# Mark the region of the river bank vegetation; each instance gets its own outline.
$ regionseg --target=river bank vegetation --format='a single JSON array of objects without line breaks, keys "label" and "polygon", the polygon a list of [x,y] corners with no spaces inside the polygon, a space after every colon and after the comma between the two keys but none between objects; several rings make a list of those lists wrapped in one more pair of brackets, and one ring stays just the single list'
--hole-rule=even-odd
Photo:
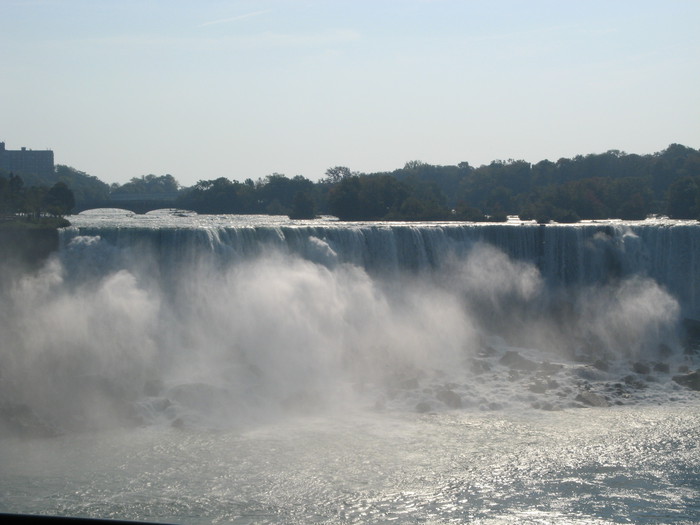
[{"label": "river bank vegetation", "polygon": [[56,228],[68,225],[68,223],[63,217],[71,212],[75,205],[75,198],[73,193],[66,183],[60,181],[56,182],[50,187],[42,185],[34,185],[26,187],[21,176],[12,174],[7,178],[0,174],[0,230],[17,229],[21,230],[51,228]]},{"label": "river bank vegetation", "polygon": [[[473,167],[467,162],[445,166],[412,161],[391,172],[360,173],[343,166],[330,167],[319,181],[315,182],[301,175],[290,177],[276,172],[258,180],[229,178],[201,179],[192,187],[182,187],[171,174],[133,177],[128,183],[109,185],[90,175],[67,166],[56,166],[54,179],[44,181],[23,173],[24,200],[13,197],[18,175],[0,173],[0,213],[64,215],[69,203],[63,185],[74,194],[74,211],[98,207],[119,207],[141,212],[156,208],[177,207],[202,213],[261,214],[279,214],[301,219],[323,214],[333,215],[342,220],[435,220],[502,221],[510,214],[542,222],[575,222],[585,219],[642,219],[653,214],[682,219],[700,219],[700,150],[673,143],[663,151],[647,155],[629,154],[617,150],[533,163],[522,160],[495,160],[489,164]],[[49,198],[51,192],[62,195],[58,202]]]}]

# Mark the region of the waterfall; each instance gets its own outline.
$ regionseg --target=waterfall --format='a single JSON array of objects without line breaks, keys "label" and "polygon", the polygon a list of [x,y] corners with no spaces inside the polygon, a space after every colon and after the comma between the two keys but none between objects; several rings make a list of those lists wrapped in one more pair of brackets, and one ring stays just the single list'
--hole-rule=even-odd
[{"label": "waterfall", "polygon": [[[286,413],[355,407],[426,411],[438,408],[566,407],[580,405],[579,393],[585,388],[584,402],[636,399],[653,366],[667,376],[653,384],[672,385],[670,374],[689,364],[678,332],[683,317],[699,318],[700,224],[669,221],[631,223],[613,222],[572,225],[433,223],[341,223],[329,220],[295,222],[271,217],[185,216],[123,216],[101,218],[87,215],[72,218],[73,226],[60,231],[60,249],[43,268],[4,288],[0,311],[0,431],[52,433],[51,429],[80,430],[119,424],[163,424],[175,426],[237,425]],[[613,384],[622,385],[612,393],[602,392]],[[670,386],[664,396],[678,396]]]},{"label": "waterfall", "polygon": [[567,225],[442,223],[438,224],[347,224],[250,226],[164,227],[100,227],[80,226],[61,231],[61,247],[68,251],[77,238],[99,238],[111,247],[123,251],[149,251],[165,267],[211,255],[225,264],[261,255],[263,250],[273,249],[325,265],[350,264],[358,266],[371,273],[394,274],[406,271],[427,272],[440,268],[449,260],[466,257],[473,246],[483,243],[493,246],[513,259],[533,264],[548,284],[554,287],[585,286],[633,276],[650,278],[669,291],[679,302],[686,317],[700,318],[700,223],[660,221],[628,223],[618,222]]}]

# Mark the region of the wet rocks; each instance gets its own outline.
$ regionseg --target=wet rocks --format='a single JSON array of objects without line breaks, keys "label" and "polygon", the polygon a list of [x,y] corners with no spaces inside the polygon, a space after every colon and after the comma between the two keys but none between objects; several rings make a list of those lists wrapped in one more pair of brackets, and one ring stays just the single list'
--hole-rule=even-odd
[{"label": "wet rocks", "polygon": [[651,370],[649,366],[645,363],[639,362],[635,362],[633,365],[633,371],[638,374],[644,375],[649,374]]},{"label": "wet rocks", "polygon": [[561,410],[561,407],[554,405],[551,403],[544,401],[546,402],[540,402],[536,401],[531,404],[532,408],[533,408],[545,411],[557,411]]},{"label": "wet rocks", "polygon": [[499,363],[508,367],[514,370],[527,371],[533,371],[537,369],[539,365],[535,362],[528,359],[522,356],[516,351],[509,350],[500,358]]},{"label": "wet rocks", "polygon": [[13,435],[19,437],[52,437],[60,435],[60,431],[55,427],[42,419],[27,405],[20,403],[5,403],[0,406],[0,435],[5,434]]},{"label": "wet rocks", "polygon": [[497,350],[490,346],[486,345],[479,350],[478,355],[479,357],[484,358],[492,357],[498,353]]},{"label": "wet rocks", "polygon": [[593,364],[593,367],[601,371],[608,371],[609,369],[609,363],[605,360],[601,359],[597,359]]},{"label": "wet rocks", "polygon": [[673,381],[692,390],[700,391],[700,370],[695,370],[697,371],[686,374],[673,376]]},{"label": "wet rocks", "polygon": [[462,408],[462,400],[460,396],[455,391],[448,389],[439,391],[436,395],[437,399],[441,401],[446,405],[451,408],[455,409]]},{"label": "wet rocks", "polygon": [[421,413],[426,413],[430,412],[432,408],[430,404],[426,401],[420,401],[420,402],[416,404],[415,408],[416,412]]},{"label": "wet rocks", "polygon": [[551,378],[547,380],[547,388],[551,390],[559,388],[560,386],[559,381],[558,383],[555,379],[551,379]]},{"label": "wet rocks", "polygon": [[638,378],[633,375],[626,375],[623,379],[626,385],[639,390],[648,388],[645,382]]},{"label": "wet rocks", "polygon": [[544,393],[548,390],[548,386],[546,382],[539,380],[538,380],[528,385],[528,390],[531,392],[536,393],[540,393],[540,394]]},{"label": "wet rocks", "polygon": [[547,374],[555,374],[562,370],[565,367],[561,364],[557,364],[548,362],[549,361],[545,361],[540,364],[540,369],[542,373]]},{"label": "wet rocks", "polygon": [[583,391],[578,394],[575,400],[585,405],[592,407],[608,407],[609,403],[606,398],[600,395],[590,391]]},{"label": "wet rocks", "polygon": [[579,366],[572,370],[573,374],[581,379],[589,381],[599,381],[604,379],[607,375],[600,370],[589,365],[585,365],[583,366]]},{"label": "wet rocks", "polygon": [[[695,357],[681,356],[676,346],[672,351],[668,348],[651,349],[638,355],[609,355],[602,351],[589,355],[585,361],[578,362],[559,353],[547,353],[524,347],[506,347],[465,356],[464,364],[468,370],[466,380],[446,374],[439,378],[423,378],[420,382],[422,395],[414,380],[401,385],[410,387],[405,395],[411,400],[410,406],[419,414],[477,407],[482,410],[492,410],[497,407],[522,405],[542,410],[550,410],[635,404],[641,401],[680,392],[684,387],[700,392],[700,374]],[[492,389],[493,395],[483,396],[484,389]],[[673,387],[667,385],[674,378]],[[550,362],[558,357],[561,361]],[[679,366],[681,358],[685,365]],[[668,359],[663,356],[672,353]]]},{"label": "wet rocks", "polygon": [[653,369],[655,372],[664,373],[666,374],[670,373],[670,367],[667,363],[663,363],[659,362],[654,364]]},{"label": "wet rocks", "polygon": [[158,398],[152,398],[150,405],[152,409],[158,412],[163,412],[173,405],[169,399],[164,397]]},{"label": "wet rocks", "polygon": [[470,363],[470,367],[471,371],[475,374],[482,374],[491,371],[491,367],[488,361],[484,359],[471,359]]}]

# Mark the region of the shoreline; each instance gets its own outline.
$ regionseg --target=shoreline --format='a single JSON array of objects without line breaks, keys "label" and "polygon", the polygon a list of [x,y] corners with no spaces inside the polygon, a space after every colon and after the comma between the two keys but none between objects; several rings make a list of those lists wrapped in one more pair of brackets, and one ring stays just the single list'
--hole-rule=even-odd
[{"label": "shoreline", "polygon": [[31,271],[40,268],[52,253],[59,249],[59,238],[58,229],[64,225],[53,221],[45,223],[34,223],[19,221],[0,223],[0,252],[2,256],[2,267],[18,268]]}]

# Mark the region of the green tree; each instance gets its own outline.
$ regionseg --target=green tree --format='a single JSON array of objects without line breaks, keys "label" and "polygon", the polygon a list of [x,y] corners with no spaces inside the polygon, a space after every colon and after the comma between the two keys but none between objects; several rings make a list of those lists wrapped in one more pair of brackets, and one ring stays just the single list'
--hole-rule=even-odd
[{"label": "green tree", "polygon": [[43,185],[50,186],[58,182],[63,182],[70,188],[74,195],[76,206],[82,208],[93,205],[100,205],[109,199],[110,189],[108,185],[100,180],[96,177],[68,166],[62,165],[57,165],[55,169],[56,179],[52,181],[46,181]]},{"label": "green tree", "polygon": [[179,189],[179,184],[175,178],[169,174],[158,176],[153,174],[150,174],[139,177],[134,177],[128,182],[120,186],[112,187],[112,194],[123,194],[128,193],[148,195],[156,195],[166,193],[176,193]]},{"label": "green tree", "polygon": [[455,209],[454,218],[458,220],[474,222],[481,222],[486,220],[484,213],[480,210],[471,206],[467,202],[462,201],[457,204]]},{"label": "green tree", "polygon": [[44,202],[47,191],[46,187],[42,186],[31,186],[25,190],[21,208],[20,210],[33,219],[38,219],[44,209]]},{"label": "green tree", "polygon": [[58,182],[47,191],[43,199],[43,208],[49,213],[55,216],[63,216],[69,214],[75,205],[75,199],[72,191],[64,182]]},{"label": "green tree", "polygon": [[679,219],[700,219],[700,177],[693,177],[687,176],[677,180],[671,184],[668,190],[667,207],[667,212],[669,217]]},{"label": "green tree", "polygon": [[292,219],[311,219],[315,218],[315,209],[314,202],[309,193],[299,191],[295,194],[293,202],[292,211],[288,216]]},{"label": "green tree", "polygon": [[342,166],[336,166],[327,169],[325,173],[325,178],[320,181],[323,183],[336,184],[345,179],[350,177],[354,175],[348,167]]},{"label": "green tree", "polygon": [[329,195],[329,212],[342,220],[357,220],[361,219],[360,190],[360,177],[354,176],[342,180],[337,186],[332,189]]}]

